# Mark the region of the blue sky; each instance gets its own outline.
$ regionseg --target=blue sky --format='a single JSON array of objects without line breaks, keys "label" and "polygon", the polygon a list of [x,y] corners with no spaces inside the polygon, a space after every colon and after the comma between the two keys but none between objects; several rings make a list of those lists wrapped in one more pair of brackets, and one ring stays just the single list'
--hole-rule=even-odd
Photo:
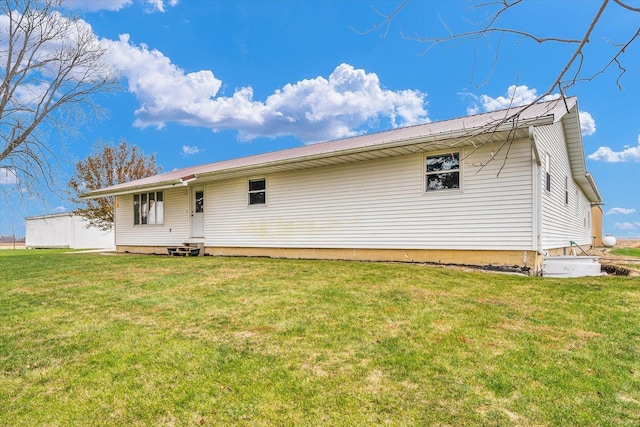
[{"label": "blue sky", "polygon": [[[427,46],[414,38],[446,35],[446,27],[455,32],[468,31],[470,22],[478,22],[483,18],[470,1],[411,1],[386,27],[362,34],[383,19],[375,12],[390,13],[402,2],[370,0],[324,1],[75,0],[67,3],[108,47],[107,62],[121,77],[122,89],[100,101],[110,115],[104,121],[87,124],[75,138],[50,141],[61,160],[56,170],[56,186],[63,190],[73,171],[73,162],[87,157],[97,139],[116,143],[122,138],[155,155],[164,171],[424,122],[452,118],[506,106],[512,94],[523,103],[546,91],[572,54],[575,46],[535,42],[522,37],[494,37],[474,43],[438,45],[427,51]],[[604,199],[604,233],[622,237],[640,237],[640,78],[640,43],[634,44],[620,59],[627,72],[616,82],[620,70],[613,66],[591,81],[580,81],[567,92],[579,98],[587,168],[594,176]],[[600,5],[599,1],[557,0],[527,0],[501,24],[543,36],[581,38]],[[600,70],[615,54],[613,43],[626,42],[638,29],[639,15],[612,4],[605,12],[587,47],[581,76],[589,76]],[[43,188],[44,200],[10,190],[12,177],[0,174],[0,184],[10,196],[0,214],[0,235],[24,235],[24,217],[71,210],[75,207],[62,196]]]}]

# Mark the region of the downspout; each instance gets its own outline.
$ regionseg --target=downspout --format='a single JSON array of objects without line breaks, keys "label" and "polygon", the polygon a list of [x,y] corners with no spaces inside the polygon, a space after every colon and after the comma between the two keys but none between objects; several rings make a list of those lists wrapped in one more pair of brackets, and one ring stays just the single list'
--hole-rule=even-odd
[{"label": "downspout", "polygon": [[535,128],[533,125],[528,128],[529,133],[529,137],[536,162],[536,163],[539,167],[541,164],[541,159],[537,145],[535,139]]},{"label": "downspout", "polygon": [[113,236],[113,241],[114,249],[117,253],[117,234],[116,230],[117,226],[117,210],[119,207],[119,200],[117,194],[113,199],[113,222],[112,226]]},{"label": "downspout", "polygon": [[535,161],[532,172],[533,184],[533,236],[534,250],[540,255],[545,256],[546,252],[542,248],[542,241],[541,232],[542,228],[541,199],[541,177],[540,173],[541,169],[541,160],[535,137],[535,130],[534,126],[529,126],[529,137]]}]

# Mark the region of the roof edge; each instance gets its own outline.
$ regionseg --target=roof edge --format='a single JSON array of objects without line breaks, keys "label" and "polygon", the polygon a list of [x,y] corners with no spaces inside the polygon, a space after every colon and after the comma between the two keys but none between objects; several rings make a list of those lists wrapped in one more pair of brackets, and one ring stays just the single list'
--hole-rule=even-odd
[{"label": "roof edge", "polygon": [[85,193],[79,194],[79,199],[93,199],[105,197],[110,197],[119,195],[135,193],[143,190],[148,191],[174,188],[179,185],[181,186],[185,185],[183,181],[179,180],[170,180],[163,182],[159,182],[151,184],[143,184],[135,186],[129,186],[112,190],[109,190],[113,187],[108,187],[104,189],[97,190]]},{"label": "roof edge", "polygon": [[[210,177],[221,174],[235,173],[258,168],[264,168],[283,165],[356,154],[384,150],[407,145],[428,144],[446,140],[459,140],[451,146],[461,146],[465,141],[458,141],[462,138],[491,133],[497,135],[517,129],[527,129],[531,126],[539,126],[553,123],[555,119],[553,113],[533,118],[509,120],[505,122],[491,123],[479,126],[455,130],[451,130],[408,138],[391,139],[385,142],[371,145],[365,145],[321,152],[307,155],[287,157],[281,159],[254,163],[194,174],[178,179],[173,178],[168,180],[136,185],[131,185],[121,184],[85,193],[79,195],[79,199],[89,199],[135,193],[141,190],[150,190],[174,188],[179,185],[183,185],[195,179]],[[292,149],[279,150],[283,152],[296,149],[301,147],[297,147]],[[247,159],[255,156],[248,156]],[[130,184],[137,182],[131,181]]]}]

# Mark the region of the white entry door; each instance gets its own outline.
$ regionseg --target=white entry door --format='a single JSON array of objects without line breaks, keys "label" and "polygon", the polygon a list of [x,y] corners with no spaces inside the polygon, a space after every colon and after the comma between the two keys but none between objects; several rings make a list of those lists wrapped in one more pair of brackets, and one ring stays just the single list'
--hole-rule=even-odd
[{"label": "white entry door", "polygon": [[191,190],[191,237],[204,237],[204,187],[193,187]]}]

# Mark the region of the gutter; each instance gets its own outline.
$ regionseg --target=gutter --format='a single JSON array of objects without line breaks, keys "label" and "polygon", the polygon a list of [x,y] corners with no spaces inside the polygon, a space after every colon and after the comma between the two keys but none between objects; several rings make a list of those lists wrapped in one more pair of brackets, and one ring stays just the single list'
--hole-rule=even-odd
[{"label": "gutter", "polygon": [[[204,177],[224,173],[236,172],[254,169],[258,167],[270,167],[329,158],[350,155],[396,148],[411,145],[433,143],[444,140],[455,139],[467,137],[477,136],[487,132],[473,133],[486,129],[491,129],[495,133],[509,131],[519,128],[524,128],[528,126],[549,124],[553,123],[553,115],[549,115],[529,120],[523,120],[519,123],[514,124],[509,122],[501,124],[497,126],[486,126],[445,132],[406,139],[400,139],[378,144],[349,148],[337,151],[332,151],[319,153],[303,156],[277,160],[273,161],[248,165],[227,169],[201,173],[197,176]],[[447,147],[452,147],[459,144],[455,143]]]},{"label": "gutter", "polygon": [[529,137],[535,160],[535,164],[532,169],[533,185],[533,202],[532,206],[533,222],[533,246],[535,251],[540,255],[545,256],[546,252],[542,248],[542,236],[541,232],[542,228],[542,213],[541,174],[541,160],[535,137],[535,128],[533,125],[529,127]]},{"label": "gutter", "polygon": [[179,181],[169,184],[169,182],[166,184],[154,185],[153,187],[149,187],[146,185],[140,185],[129,187],[120,191],[104,191],[98,190],[93,192],[80,194],[78,197],[81,199],[94,199],[98,198],[129,194],[139,192],[144,189],[144,191],[151,191],[162,190],[172,188],[181,183]]},{"label": "gutter", "polygon": [[596,202],[601,203],[603,199],[599,191],[595,182],[595,180],[591,174],[592,173],[586,172],[586,179],[587,181],[590,185],[597,199]]},{"label": "gutter", "polygon": [[531,145],[536,161],[537,165],[540,166],[541,164],[541,159],[535,138],[535,128],[532,124],[528,129],[529,133],[529,138]]},{"label": "gutter", "polygon": [[602,203],[602,197],[598,189],[594,179],[592,175],[587,171],[584,176],[580,176],[576,178],[576,180],[585,194],[590,200],[591,203]]},{"label": "gutter", "polygon": [[151,187],[147,185],[143,184],[135,186],[129,186],[121,190],[123,191],[108,191],[98,190],[91,192],[78,195],[80,199],[91,199],[136,193],[142,190],[147,191],[155,191],[173,188],[179,185],[186,186],[191,182],[195,181],[198,177],[194,174],[188,176],[159,183],[158,183]]}]

